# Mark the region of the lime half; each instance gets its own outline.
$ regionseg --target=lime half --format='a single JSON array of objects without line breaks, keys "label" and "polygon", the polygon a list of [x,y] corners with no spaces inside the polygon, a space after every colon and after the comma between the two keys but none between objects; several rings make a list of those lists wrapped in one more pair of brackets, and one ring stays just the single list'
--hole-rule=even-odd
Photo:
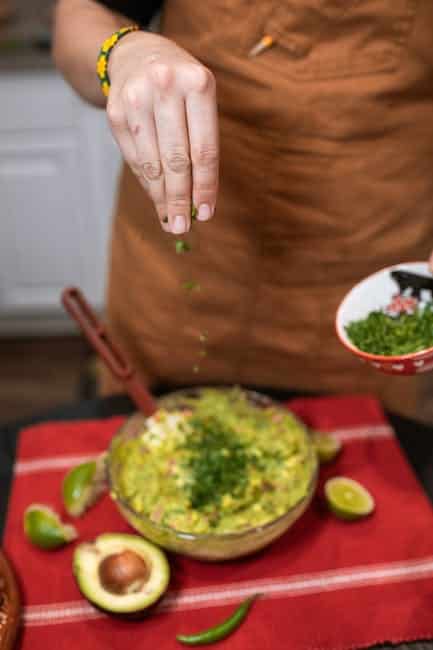
[{"label": "lime half", "polygon": [[314,446],[316,450],[320,463],[326,463],[330,462],[336,458],[342,449],[342,444],[340,440],[333,435],[316,431],[312,435]]},{"label": "lime half", "polygon": [[46,505],[40,504],[32,504],[26,510],[24,514],[24,530],[26,535],[32,544],[41,548],[48,550],[58,548],[77,538],[77,532],[74,526],[63,524],[56,512]]},{"label": "lime half", "polygon": [[358,482],[352,479],[345,477],[334,477],[326,481],[324,488],[325,496],[328,506],[337,517],[347,520],[353,520],[368,516],[372,513],[375,507],[375,503],[371,494]]}]

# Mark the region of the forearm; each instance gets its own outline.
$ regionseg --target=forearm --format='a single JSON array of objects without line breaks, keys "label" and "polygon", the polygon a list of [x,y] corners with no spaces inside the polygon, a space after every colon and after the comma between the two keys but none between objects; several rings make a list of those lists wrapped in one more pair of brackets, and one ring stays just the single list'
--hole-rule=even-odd
[{"label": "forearm", "polygon": [[100,48],[104,40],[119,28],[130,24],[131,20],[106,8],[91,0],[59,0],[56,8],[53,53],[55,63],[65,78],[83,99],[96,106],[104,107],[106,102],[99,85],[99,81],[96,75],[96,62]]}]

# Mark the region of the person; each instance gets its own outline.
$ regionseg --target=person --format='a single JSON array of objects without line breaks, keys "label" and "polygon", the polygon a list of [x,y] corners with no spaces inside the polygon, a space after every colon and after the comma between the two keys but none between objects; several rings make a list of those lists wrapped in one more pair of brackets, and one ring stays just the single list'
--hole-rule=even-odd
[{"label": "person", "polygon": [[[112,47],[108,61],[108,101],[102,93],[94,70],[99,50],[106,37],[135,21],[144,28],[159,2],[59,0],[56,12],[54,58],[65,78],[86,101],[106,109],[109,123],[125,160],[113,230],[106,316],[112,333],[150,385],[237,384],[327,392],[372,392],[400,413],[418,414],[428,389],[428,377],[405,378],[385,376],[361,364],[340,345],[334,332],[335,310],[346,292],[361,278],[381,268],[399,262],[428,259],[433,245],[433,4],[428,0],[292,0],[251,2],[246,0],[165,0],[159,34],[145,29],[128,33]],[[101,383],[106,394],[119,388],[106,372]],[[197,220],[190,220],[193,207],[197,209]],[[183,248],[174,248],[180,238]]]}]

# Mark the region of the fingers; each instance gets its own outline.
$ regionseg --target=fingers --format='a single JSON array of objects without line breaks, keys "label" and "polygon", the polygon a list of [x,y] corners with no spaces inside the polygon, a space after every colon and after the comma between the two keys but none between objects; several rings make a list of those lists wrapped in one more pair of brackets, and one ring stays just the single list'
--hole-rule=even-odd
[{"label": "fingers", "polygon": [[165,183],[152,104],[152,98],[144,94],[142,86],[135,89],[129,88],[126,104],[126,114],[129,131],[135,147],[135,157],[134,162],[131,166],[138,179],[150,196],[154,204],[163,229],[169,231],[169,225],[165,220],[167,214],[165,190]]},{"label": "fingers", "polygon": [[187,233],[191,224],[191,212],[193,204],[198,210],[197,219],[204,221],[213,216],[218,186],[218,131],[215,86],[213,75],[197,62],[187,59],[180,62],[157,62],[150,64],[142,74],[133,78],[127,78],[121,88],[112,89],[107,106],[107,113],[113,134],[125,159],[154,203],[163,229],[178,234]]},{"label": "fingers", "polygon": [[164,174],[167,210],[167,214],[171,231],[175,234],[181,234],[189,230],[191,221],[191,199],[192,195],[191,166],[187,125],[184,98],[176,86],[176,77],[174,71],[168,66],[160,64],[153,69],[155,86],[154,103],[154,113],[159,147]]},{"label": "fingers", "polygon": [[191,83],[193,90],[187,95],[186,104],[190,148],[192,164],[193,198],[193,203],[198,209],[197,219],[204,221],[210,219],[214,212],[218,187],[218,178],[219,156],[217,115],[216,105],[215,84],[212,74],[204,68],[195,65],[193,70],[189,70],[192,76]]},{"label": "fingers", "polygon": [[115,139],[124,158],[131,167],[135,164],[136,148],[131,134],[129,128],[125,112],[122,104],[116,96],[110,96],[107,106],[107,115],[112,134]]}]

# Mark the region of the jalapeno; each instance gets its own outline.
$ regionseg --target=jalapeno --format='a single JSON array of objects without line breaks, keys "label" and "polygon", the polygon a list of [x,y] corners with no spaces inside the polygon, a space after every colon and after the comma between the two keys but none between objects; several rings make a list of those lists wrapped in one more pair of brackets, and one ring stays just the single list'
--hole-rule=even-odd
[{"label": "jalapeno", "polygon": [[230,635],[234,630],[238,628],[247,615],[252,604],[259,594],[255,594],[242,602],[226,620],[215,626],[191,635],[177,635],[175,639],[184,644],[193,646],[198,645],[210,644],[223,639]]}]

